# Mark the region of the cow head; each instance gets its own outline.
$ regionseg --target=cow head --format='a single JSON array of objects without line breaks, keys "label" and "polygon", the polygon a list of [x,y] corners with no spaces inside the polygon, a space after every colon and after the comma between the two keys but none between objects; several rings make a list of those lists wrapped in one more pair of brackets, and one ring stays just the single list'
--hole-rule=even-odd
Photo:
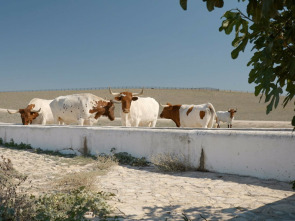
[{"label": "cow head", "polygon": [[33,109],[35,106],[35,104],[31,104],[27,106],[27,107],[23,109],[19,109],[18,111],[13,111],[15,112],[7,110],[10,114],[20,113],[23,125],[27,125],[31,124],[33,120],[37,118],[39,115],[40,110],[41,112],[41,108],[37,111],[33,111]]},{"label": "cow head", "polygon": [[237,111],[237,107],[236,109],[229,109],[228,111],[230,114],[230,118],[233,119],[234,115]]},{"label": "cow head", "polygon": [[173,105],[169,103],[168,103],[165,105],[159,104],[163,107],[164,107],[160,115],[160,118],[164,118],[173,120],[178,128],[179,126],[180,128],[180,121],[179,110],[181,106],[182,105]]},{"label": "cow head", "polygon": [[112,100],[108,102],[109,101],[100,100],[98,101],[96,101],[96,106],[89,110],[89,113],[96,113],[95,115],[95,119],[98,119],[101,115],[105,116],[109,118],[109,120],[113,121],[115,118],[114,111],[115,107],[113,102]]},{"label": "cow head", "polygon": [[112,92],[110,88],[109,89],[110,93],[114,96],[115,96],[114,100],[121,102],[122,106],[122,110],[124,113],[128,113],[130,112],[131,102],[134,101],[138,100],[138,97],[136,96],[139,96],[143,94],[143,88],[142,91],[140,93],[136,93],[126,92],[116,93]]}]

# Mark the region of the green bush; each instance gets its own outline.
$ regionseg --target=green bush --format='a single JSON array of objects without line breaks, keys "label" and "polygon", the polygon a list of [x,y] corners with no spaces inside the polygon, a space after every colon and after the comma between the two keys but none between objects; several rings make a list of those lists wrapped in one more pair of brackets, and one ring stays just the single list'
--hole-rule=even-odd
[{"label": "green bush", "polygon": [[95,192],[85,188],[84,186],[80,186],[75,189],[72,189],[67,192],[47,194],[36,198],[35,196],[26,194],[24,189],[19,188],[27,179],[27,177],[17,172],[13,167],[11,160],[1,156],[0,161],[0,221],[29,221],[57,220],[60,221],[75,221],[86,220],[85,215],[86,212],[90,212],[97,217],[104,218],[112,211],[106,201],[108,198],[115,195],[110,193],[100,192]]},{"label": "green bush", "polygon": [[0,164],[0,220],[7,220],[11,221],[18,220],[20,221],[25,220],[29,220],[31,219],[34,208],[33,198],[29,197],[23,192],[19,190],[19,186],[26,181],[27,177],[19,173],[14,169],[10,160],[2,156],[1,155]]},{"label": "green bush", "polygon": [[[112,159],[120,164],[125,165],[129,165],[133,166],[142,167],[149,166],[150,164],[151,163],[147,161],[145,157],[138,158],[134,157],[126,152],[122,152],[116,153],[116,148],[112,148],[110,152],[111,152],[111,156],[110,156]],[[104,154],[101,156],[105,156]]]},{"label": "green bush", "polygon": [[113,195],[102,192],[95,192],[87,191],[83,186],[67,193],[61,193],[46,195],[40,198],[36,202],[37,209],[36,211],[36,215],[34,219],[38,221],[49,220],[77,221],[87,220],[84,216],[86,212],[92,211],[93,215],[101,218],[105,216],[110,213],[110,209],[106,201],[107,198]]}]

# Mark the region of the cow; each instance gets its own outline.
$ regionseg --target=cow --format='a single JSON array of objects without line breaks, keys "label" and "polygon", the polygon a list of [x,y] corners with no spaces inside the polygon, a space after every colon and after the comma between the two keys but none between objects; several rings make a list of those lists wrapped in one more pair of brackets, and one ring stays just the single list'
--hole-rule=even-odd
[{"label": "cow", "polygon": [[236,109],[230,109],[227,111],[218,111],[216,112],[217,116],[216,119],[217,127],[220,128],[220,121],[223,122],[224,122],[228,124],[228,128],[232,128],[232,122],[234,119],[234,115],[237,111],[237,107]]},{"label": "cow", "polygon": [[114,112],[115,107],[113,101],[109,101],[95,95],[88,93],[82,94],[76,94],[56,97],[50,104],[55,124],[77,124],[82,126],[85,125],[89,125],[91,126],[98,121],[99,116],[105,116],[109,118],[112,122],[115,119]]},{"label": "cow", "polygon": [[121,108],[120,112],[121,118],[121,122],[122,126],[131,127],[131,126],[135,127],[142,126],[151,127],[155,127],[157,121],[159,110],[159,105],[157,101],[153,98],[149,97],[137,97],[143,94],[143,90],[139,93],[124,92],[116,93],[112,92],[110,87],[109,92],[113,95],[115,100],[121,102]]},{"label": "cow", "polygon": [[169,103],[165,105],[160,104],[162,105],[160,106],[164,107],[160,115],[160,118],[164,118],[173,120],[175,123],[177,127],[193,127],[212,128],[214,123],[214,121],[216,114],[215,110],[212,104],[210,103],[195,105],[193,104],[189,105],[185,104],[177,105],[173,105]]},{"label": "cow", "polygon": [[17,110],[13,110],[7,109],[8,114],[15,114],[19,113],[21,117],[23,125],[38,124],[46,125],[47,124],[52,124],[53,122],[53,117],[50,106],[49,105],[52,101],[53,100],[48,100],[37,98],[33,98],[29,103],[26,108]]}]

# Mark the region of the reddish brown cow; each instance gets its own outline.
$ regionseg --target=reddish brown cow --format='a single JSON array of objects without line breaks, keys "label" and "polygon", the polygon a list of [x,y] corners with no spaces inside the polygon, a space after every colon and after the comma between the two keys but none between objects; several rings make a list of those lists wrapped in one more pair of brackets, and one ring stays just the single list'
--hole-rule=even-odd
[{"label": "reddish brown cow", "polygon": [[29,104],[26,108],[22,109],[20,109],[17,111],[12,111],[8,110],[7,109],[8,113],[12,114],[16,113],[20,113],[23,125],[27,125],[32,124],[32,121],[38,117],[41,110],[41,108],[37,111],[33,111],[33,108],[36,106],[33,104]]}]

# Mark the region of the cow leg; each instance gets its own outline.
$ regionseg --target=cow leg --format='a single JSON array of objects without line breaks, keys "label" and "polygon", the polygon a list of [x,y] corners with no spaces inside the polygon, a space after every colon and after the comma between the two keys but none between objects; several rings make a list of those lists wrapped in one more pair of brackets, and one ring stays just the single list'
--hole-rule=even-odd
[{"label": "cow leg", "polygon": [[232,128],[232,124],[230,124],[230,128]]},{"label": "cow leg", "polygon": [[83,126],[84,124],[84,119],[83,118],[79,118],[78,121],[78,125]]},{"label": "cow leg", "polygon": [[135,125],[133,126],[138,127],[140,122],[141,121],[137,120],[135,121]]},{"label": "cow leg", "polygon": [[60,125],[60,118],[58,117],[56,119],[55,117],[53,121],[55,125]]},{"label": "cow leg", "polygon": [[155,119],[153,122],[152,120],[151,127],[155,127],[156,126],[156,122],[157,122]]},{"label": "cow leg", "polygon": [[42,120],[42,125],[46,125],[46,118],[44,116]]},{"label": "cow leg", "polygon": [[92,126],[94,124],[90,121],[92,120],[87,119],[89,120],[85,120],[84,123],[84,125],[87,125]]}]

